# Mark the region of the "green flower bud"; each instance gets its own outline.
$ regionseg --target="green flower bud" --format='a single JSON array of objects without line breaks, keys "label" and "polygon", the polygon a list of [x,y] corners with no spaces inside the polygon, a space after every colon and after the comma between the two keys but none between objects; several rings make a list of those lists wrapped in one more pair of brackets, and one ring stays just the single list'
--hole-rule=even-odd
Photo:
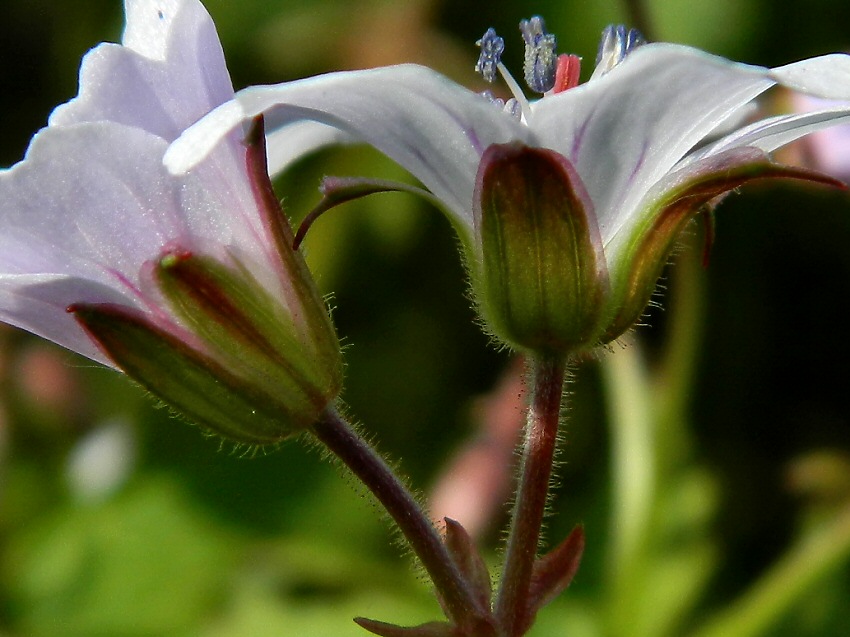
[{"label": "green flower bud", "polygon": [[296,318],[255,281],[247,269],[223,264],[209,257],[197,257],[185,251],[170,251],[152,266],[154,280],[180,324],[157,324],[153,319],[129,308],[104,304],[76,304],[69,309],[106,354],[131,378],[197,423],[228,438],[250,444],[276,443],[312,425],[341,388],[342,368],[338,342],[321,303],[303,305],[304,315]]}]

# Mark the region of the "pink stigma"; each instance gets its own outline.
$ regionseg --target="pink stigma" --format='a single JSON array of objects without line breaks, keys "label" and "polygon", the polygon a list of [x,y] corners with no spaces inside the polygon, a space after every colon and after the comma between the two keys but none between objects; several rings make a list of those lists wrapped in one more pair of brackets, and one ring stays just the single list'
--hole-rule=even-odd
[{"label": "pink stigma", "polygon": [[555,83],[553,87],[552,92],[556,94],[575,87],[579,84],[579,80],[581,63],[581,58],[575,55],[562,54],[558,56],[556,70]]}]

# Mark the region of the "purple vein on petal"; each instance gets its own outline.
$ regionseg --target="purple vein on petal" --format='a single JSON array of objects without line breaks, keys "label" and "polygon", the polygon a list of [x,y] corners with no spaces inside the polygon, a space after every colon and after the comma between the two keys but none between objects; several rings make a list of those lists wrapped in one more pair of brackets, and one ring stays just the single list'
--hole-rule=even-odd
[{"label": "purple vein on petal", "polygon": [[576,129],[572,144],[570,161],[575,165],[578,161],[578,156],[581,150],[584,136],[591,121],[594,113],[592,110],[589,115],[580,126]]},{"label": "purple vein on petal", "polygon": [[629,190],[633,185],[636,178],[642,167],[647,156],[647,153],[650,143],[648,139],[644,139],[642,144],[640,153],[631,172],[628,177],[626,182],[621,190],[617,201],[615,207],[619,207],[623,202]]}]

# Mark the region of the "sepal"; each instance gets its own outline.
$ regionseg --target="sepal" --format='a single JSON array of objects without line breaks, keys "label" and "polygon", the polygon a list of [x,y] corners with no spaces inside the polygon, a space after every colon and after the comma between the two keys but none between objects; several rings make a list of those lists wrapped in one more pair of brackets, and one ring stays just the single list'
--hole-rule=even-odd
[{"label": "sepal", "polygon": [[311,413],[305,426],[311,424],[318,413],[312,405],[322,408],[327,404],[327,395],[335,393],[340,382],[338,365],[332,360],[330,365],[316,356],[319,351],[333,349],[326,344],[310,342],[316,338],[309,326],[300,330],[288,312],[241,266],[228,267],[214,259],[180,250],[172,250],[164,255],[154,267],[154,275],[159,288],[168,301],[171,308],[193,333],[201,337],[218,358],[269,393],[287,395],[293,404],[306,403],[293,411],[305,410]]},{"label": "sepal", "polygon": [[277,442],[298,431],[292,424],[290,408],[272,395],[266,394],[229,371],[211,357],[190,346],[191,336],[179,337],[172,332],[156,325],[138,311],[111,304],[74,304],[68,309],[101,349],[124,372],[148,390],[193,421],[227,438],[250,444],[263,444]]},{"label": "sepal", "polygon": [[[657,188],[665,193],[638,216],[643,222],[632,230],[627,244],[608,256],[612,267],[611,276],[615,282],[611,300],[610,321],[601,342],[609,342],[622,334],[637,321],[647,305],[669,256],[683,229],[704,206],[714,204],[719,196],[754,180],[784,178],[803,180],[846,189],[842,182],[822,173],[772,162],[765,152],[753,147],[733,149],[700,161],[671,175]],[[647,197],[653,201],[653,192]]]},{"label": "sepal", "polygon": [[473,290],[486,323],[495,336],[516,348],[544,354],[573,352],[596,344],[599,335],[601,314],[609,289],[607,267],[601,239],[591,202],[578,174],[566,158],[551,150],[511,143],[490,145],[485,151],[479,165],[474,198],[474,218],[478,252],[471,261]]}]

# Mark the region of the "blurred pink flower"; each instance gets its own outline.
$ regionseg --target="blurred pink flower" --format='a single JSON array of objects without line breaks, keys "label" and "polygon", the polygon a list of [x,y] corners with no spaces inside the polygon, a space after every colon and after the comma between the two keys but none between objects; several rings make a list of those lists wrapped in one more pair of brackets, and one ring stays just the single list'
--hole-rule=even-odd
[{"label": "blurred pink flower", "polygon": [[[814,132],[803,139],[799,142],[804,150],[804,161],[813,168],[846,180],[850,178],[850,124],[845,124]],[[808,113],[835,106],[836,103],[799,93],[792,93],[792,109],[800,113]],[[844,108],[850,108],[850,102],[843,104]]]}]

